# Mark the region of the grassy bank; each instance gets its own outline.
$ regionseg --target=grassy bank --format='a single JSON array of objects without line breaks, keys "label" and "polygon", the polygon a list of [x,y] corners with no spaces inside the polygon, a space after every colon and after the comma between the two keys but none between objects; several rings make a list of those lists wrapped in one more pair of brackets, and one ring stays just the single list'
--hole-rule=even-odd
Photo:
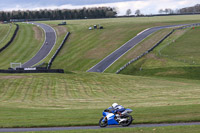
[{"label": "grassy bank", "polygon": [[[72,33],[68,41],[63,48],[54,62],[53,68],[63,68],[69,71],[86,71],[112,52],[114,51],[126,42],[135,36],[140,32],[147,28],[158,26],[174,24],[193,23],[198,22],[200,15],[194,16],[180,16],[152,17],[130,18],[124,18],[102,19],[80,20],[67,20],[68,25],[64,26]],[[96,24],[101,24],[105,28],[102,30],[88,30],[89,27]],[[60,21],[54,21],[50,22],[45,23],[57,24],[61,22]],[[122,59],[118,64],[123,64],[124,60]],[[129,58],[133,58],[132,54]],[[113,72],[113,70],[109,70],[109,72]],[[113,69],[117,69],[115,66]]]},{"label": "grassy bank", "polygon": [[36,26],[28,24],[25,24],[19,23],[19,30],[17,35],[12,44],[2,52],[0,54],[0,68],[2,69],[6,69],[10,67],[10,63],[13,62],[15,62],[20,63],[18,62],[24,63],[33,57],[38,51],[42,45],[44,41],[44,34],[42,30]]},{"label": "grassy bank", "polygon": [[0,127],[26,127],[49,126],[61,126],[84,125],[96,125],[102,114],[102,110],[108,107],[114,102],[116,102],[134,110],[133,115],[135,119],[135,123],[153,123],[172,122],[195,121],[200,121],[199,90],[200,84],[198,80],[167,79],[130,76],[107,74],[85,73],[73,73],[71,74],[16,74],[12,75],[4,74],[0,74],[0,106],[1,108],[0,112],[1,118],[0,123]]},{"label": "grassy bank", "polygon": [[[1,107],[0,114],[1,119],[0,120],[0,127],[48,127],[75,126],[81,126],[94,125],[98,125],[98,122],[102,116],[102,112],[105,108],[99,109],[35,109],[31,108],[27,109],[26,108],[4,107],[0,106]],[[134,119],[133,124],[150,123],[168,123],[187,122],[191,122],[200,121],[200,106],[198,105],[178,105],[176,106],[170,105],[166,106],[155,107],[132,107],[133,111],[132,115]]]},{"label": "grassy bank", "polygon": [[129,66],[123,71],[120,73],[126,74],[146,76],[156,76],[175,77],[181,78],[196,79],[200,80],[199,75],[200,71],[199,66],[200,65],[199,58],[199,51],[198,53],[199,45],[199,39],[198,35],[200,32],[200,27],[196,27],[195,29],[191,28],[188,28],[183,30],[179,30],[175,32],[168,38],[155,49],[155,50],[139,60]]},{"label": "grassy bank", "polygon": [[156,32],[151,35],[144,40],[140,43],[137,45],[127,53],[118,60],[105,71],[106,72],[113,73],[117,72],[118,69],[122,67],[131,60],[136,58],[141,55],[145,52],[151,48],[157,43],[164,37],[172,31],[172,29],[170,28],[166,29],[163,29]]},{"label": "grassy bank", "polygon": [[16,28],[16,25],[12,24],[0,24],[0,48],[4,47],[10,40],[12,37]]}]

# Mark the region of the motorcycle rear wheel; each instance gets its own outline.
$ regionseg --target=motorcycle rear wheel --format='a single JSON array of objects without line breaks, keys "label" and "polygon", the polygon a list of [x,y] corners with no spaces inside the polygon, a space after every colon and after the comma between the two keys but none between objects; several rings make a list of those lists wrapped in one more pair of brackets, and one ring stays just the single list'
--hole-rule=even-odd
[{"label": "motorcycle rear wheel", "polygon": [[107,119],[105,122],[101,121],[105,118],[103,116],[99,121],[99,126],[101,127],[105,127],[109,124],[107,124]]},{"label": "motorcycle rear wheel", "polygon": [[120,125],[124,126],[122,127],[128,126],[132,123],[133,119],[131,115],[127,115],[126,119],[127,117],[127,121],[121,122]]}]

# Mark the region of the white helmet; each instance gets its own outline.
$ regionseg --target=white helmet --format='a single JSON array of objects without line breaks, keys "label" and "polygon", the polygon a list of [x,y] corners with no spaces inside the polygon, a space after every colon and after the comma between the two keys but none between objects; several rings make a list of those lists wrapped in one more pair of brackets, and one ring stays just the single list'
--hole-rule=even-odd
[{"label": "white helmet", "polygon": [[117,103],[113,103],[112,106],[114,109],[118,104]]}]

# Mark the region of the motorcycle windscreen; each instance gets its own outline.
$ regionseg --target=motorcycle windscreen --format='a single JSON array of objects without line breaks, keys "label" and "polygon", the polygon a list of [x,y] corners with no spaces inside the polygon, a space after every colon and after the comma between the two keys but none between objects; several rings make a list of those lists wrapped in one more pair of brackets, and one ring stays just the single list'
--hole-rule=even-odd
[{"label": "motorcycle windscreen", "polygon": [[106,116],[111,113],[105,112],[101,113],[104,115],[102,116]]},{"label": "motorcycle windscreen", "polygon": [[115,115],[113,113],[109,113],[107,116],[108,125],[118,125],[119,124],[115,119]]}]

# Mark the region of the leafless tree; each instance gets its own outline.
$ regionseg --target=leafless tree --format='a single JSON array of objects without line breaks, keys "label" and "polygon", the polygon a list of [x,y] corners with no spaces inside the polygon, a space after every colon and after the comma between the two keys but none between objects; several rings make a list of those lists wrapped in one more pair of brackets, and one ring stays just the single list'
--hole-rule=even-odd
[{"label": "leafless tree", "polygon": [[128,15],[129,17],[132,12],[131,9],[127,9],[126,13],[127,17]]},{"label": "leafless tree", "polygon": [[141,15],[141,12],[138,8],[135,12],[136,15],[139,16]]},{"label": "leafless tree", "polygon": [[160,9],[159,12],[161,14],[165,11],[162,9]]}]

